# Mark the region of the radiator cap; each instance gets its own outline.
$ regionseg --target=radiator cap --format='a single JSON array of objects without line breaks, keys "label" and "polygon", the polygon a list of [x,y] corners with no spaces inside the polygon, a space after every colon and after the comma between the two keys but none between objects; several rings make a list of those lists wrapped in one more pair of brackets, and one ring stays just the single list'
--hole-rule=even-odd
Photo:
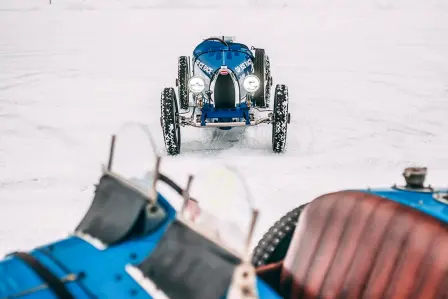
[{"label": "radiator cap", "polygon": [[403,175],[405,179],[406,183],[406,189],[424,189],[424,183],[426,178],[427,172],[427,167],[409,167],[404,170]]},{"label": "radiator cap", "polygon": [[404,169],[403,176],[407,184],[402,186],[393,185],[393,188],[400,190],[407,191],[417,192],[432,193],[435,191],[431,185],[425,186],[424,185],[427,173],[427,167],[409,167]]}]

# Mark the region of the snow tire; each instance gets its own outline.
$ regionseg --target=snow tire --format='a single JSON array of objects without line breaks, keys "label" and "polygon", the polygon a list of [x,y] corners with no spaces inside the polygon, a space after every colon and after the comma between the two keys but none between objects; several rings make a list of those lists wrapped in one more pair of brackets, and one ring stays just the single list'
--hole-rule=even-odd
[{"label": "snow tire", "polygon": [[260,88],[255,92],[254,96],[253,101],[256,107],[265,108],[266,106],[265,82],[266,68],[265,70],[266,63],[266,59],[265,50],[263,49],[255,49],[254,71],[254,75],[258,77],[260,80]]},{"label": "snow tire", "polygon": [[259,241],[253,252],[252,260],[252,264],[257,267],[280,261],[284,259],[288,250],[299,218],[301,213],[307,204],[304,204],[294,209],[286,214],[277,221]]},{"label": "snow tire", "polygon": [[189,93],[188,88],[189,68],[188,57],[186,56],[181,56],[178,60],[178,78],[177,83],[180,106],[181,109],[187,110],[189,106]]},{"label": "snow tire", "polygon": [[270,102],[271,88],[273,84],[273,79],[271,75],[270,65],[270,61],[269,56],[266,55],[265,58],[265,76],[266,80],[265,95],[265,101],[266,107],[267,109],[270,105]]},{"label": "snow tire", "polygon": [[285,150],[287,137],[287,128],[290,118],[288,110],[289,100],[289,92],[287,86],[280,84],[276,86],[274,98],[273,116],[272,131],[272,147],[274,152],[279,153],[283,152]]},{"label": "snow tire", "polygon": [[176,155],[180,153],[180,146],[181,142],[180,127],[178,121],[179,114],[178,111],[178,105],[174,88],[165,88],[161,94],[161,123],[165,145],[167,151],[169,155]]}]

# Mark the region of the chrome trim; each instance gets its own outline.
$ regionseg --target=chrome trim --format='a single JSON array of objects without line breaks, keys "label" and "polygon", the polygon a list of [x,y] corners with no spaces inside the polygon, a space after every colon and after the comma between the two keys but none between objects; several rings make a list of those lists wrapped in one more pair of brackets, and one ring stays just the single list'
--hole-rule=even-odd
[{"label": "chrome trim", "polygon": [[422,193],[430,193],[434,192],[434,189],[431,187],[430,186],[422,188],[416,189],[410,188],[405,186],[401,186],[395,185],[391,187],[398,190],[399,190],[411,192]]},{"label": "chrome trim", "polygon": [[237,122],[229,122],[205,123],[205,126],[202,126],[200,122],[195,122],[191,120],[183,122],[183,125],[187,125],[198,128],[205,127],[237,127],[250,126],[254,126],[258,125],[262,123],[271,123],[272,121],[272,117],[266,117],[255,120],[249,122],[251,123],[247,125],[245,121]]},{"label": "chrome trim", "polygon": [[[244,77],[242,81],[243,85],[243,89],[248,93],[246,94],[250,94],[252,97],[261,87],[262,89],[261,83],[261,79],[257,76],[254,74],[249,74]],[[247,81],[245,80],[251,77],[252,77],[256,78],[259,82],[260,84],[259,86],[256,90],[252,92],[247,90],[244,86],[244,82]],[[264,89],[264,86],[263,87]]]},{"label": "chrome trim", "polygon": [[236,267],[233,274],[226,299],[256,299],[260,298],[259,295],[256,283],[257,283],[255,267],[249,262],[243,262]]},{"label": "chrome trim", "polygon": [[[187,82],[187,86],[189,93],[191,93],[195,95],[201,94],[206,91],[207,85],[206,81],[202,77],[194,75],[189,78]],[[203,82],[204,88],[203,90],[199,92],[195,92],[191,90],[190,85],[191,80],[196,79],[196,78],[202,80]]]}]

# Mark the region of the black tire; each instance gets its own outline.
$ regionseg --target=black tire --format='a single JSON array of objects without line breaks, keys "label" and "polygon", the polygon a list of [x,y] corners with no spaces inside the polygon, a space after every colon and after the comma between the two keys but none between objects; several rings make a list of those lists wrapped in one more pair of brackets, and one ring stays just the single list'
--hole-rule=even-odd
[{"label": "black tire", "polygon": [[189,105],[189,93],[188,88],[189,68],[188,57],[186,56],[181,56],[178,60],[178,79],[177,83],[179,99],[180,107],[182,109],[188,109]]},{"label": "black tire", "polygon": [[271,92],[271,88],[273,84],[273,79],[271,73],[270,65],[270,61],[269,56],[266,55],[265,58],[265,78],[266,82],[265,93],[265,99],[266,107],[269,107],[270,105]]},{"label": "black tire", "polygon": [[176,155],[180,153],[180,147],[181,141],[180,128],[179,124],[177,120],[178,116],[178,106],[175,92],[174,88],[165,88],[161,94],[161,123],[165,145],[167,151],[169,155]]},{"label": "black tire", "polygon": [[289,112],[289,92],[287,86],[280,84],[276,86],[274,98],[273,116],[272,131],[272,147],[274,152],[279,153],[283,152],[286,146],[287,132],[287,128],[289,121],[290,117]]},{"label": "black tire", "polygon": [[254,71],[254,75],[256,75],[260,80],[260,88],[255,92],[253,100],[254,104],[258,107],[265,108],[266,106],[265,83],[265,64],[266,66],[265,50],[263,49],[255,49]]},{"label": "black tire", "polygon": [[282,217],[271,227],[258,243],[253,252],[252,260],[252,264],[256,267],[273,263],[283,260],[285,257],[292,239],[300,215],[307,203],[303,205],[298,207],[289,212]]}]

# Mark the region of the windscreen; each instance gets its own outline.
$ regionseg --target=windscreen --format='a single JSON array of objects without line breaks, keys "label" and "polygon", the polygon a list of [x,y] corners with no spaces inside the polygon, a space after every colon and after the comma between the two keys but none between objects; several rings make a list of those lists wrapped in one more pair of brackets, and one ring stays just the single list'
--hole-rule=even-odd
[{"label": "windscreen", "polygon": [[[199,231],[233,252],[239,256],[245,256],[255,210],[248,187],[242,174],[234,167],[218,164],[212,164],[196,173],[192,173],[193,177],[188,195],[185,199],[180,194],[174,195],[175,192],[164,192],[168,189],[160,186],[164,184],[157,183],[154,188],[180,213],[181,217],[185,219]],[[153,134],[149,128],[140,124],[127,124],[117,131],[111,167],[113,172],[132,182],[151,196],[151,191],[154,185],[154,181],[157,157],[163,157],[163,151],[159,150],[155,145]],[[161,160],[159,171],[164,174],[164,164]],[[175,183],[185,188],[185,183]],[[186,209],[182,210],[183,205]]]},{"label": "windscreen", "polygon": [[245,255],[254,214],[255,210],[248,187],[241,173],[235,168],[225,165],[213,165],[196,174],[192,183],[190,195],[198,200],[198,205],[191,204],[190,209],[186,211],[185,217],[193,222],[215,240],[234,251],[240,256]]},{"label": "windscreen", "polygon": [[154,180],[154,172],[159,151],[155,144],[152,131],[145,125],[138,123],[129,122],[120,127],[118,131],[115,133],[111,150],[111,156],[109,160],[111,171],[136,184],[149,192],[150,188],[153,184]]}]

